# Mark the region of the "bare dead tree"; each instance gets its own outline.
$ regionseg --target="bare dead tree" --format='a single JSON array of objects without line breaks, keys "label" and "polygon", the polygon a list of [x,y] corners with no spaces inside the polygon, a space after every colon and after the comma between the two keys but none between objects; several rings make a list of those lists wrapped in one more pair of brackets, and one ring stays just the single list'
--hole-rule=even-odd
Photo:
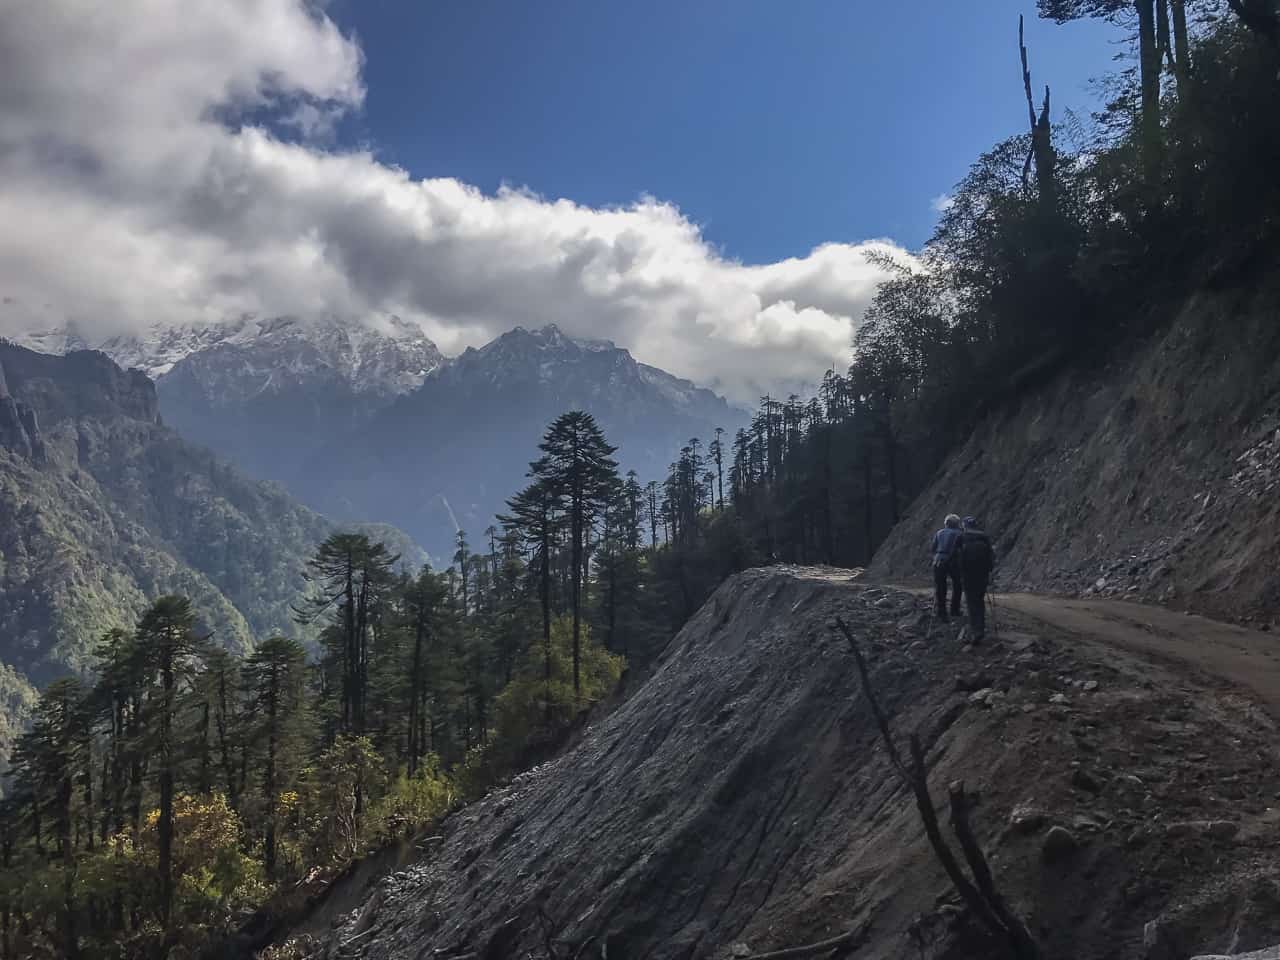
[{"label": "bare dead tree", "polygon": [[1006,944],[1012,960],[1039,960],[1040,952],[1026,925],[1011,909],[996,887],[989,866],[973,832],[969,818],[971,799],[960,782],[951,785],[951,823],[972,877],[966,876],[955,855],[943,836],[929,789],[925,752],[918,733],[909,737],[910,761],[905,761],[894,740],[887,716],[876,698],[866,659],[848,626],[838,616],[834,621],[851,648],[869,707],[892,765],[904,784],[911,790],[930,845],[957,893],[992,936]]},{"label": "bare dead tree", "polygon": [[1050,120],[1050,89],[1047,84],[1042,107],[1038,117],[1035,109],[1029,64],[1024,32],[1024,18],[1019,16],[1019,46],[1025,94],[1029,113],[1029,122],[1031,139],[1022,174],[1023,187],[1027,185],[1028,178],[1034,158],[1040,203],[1050,210],[1056,204],[1055,159],[1052,143],[1052,130]]}]

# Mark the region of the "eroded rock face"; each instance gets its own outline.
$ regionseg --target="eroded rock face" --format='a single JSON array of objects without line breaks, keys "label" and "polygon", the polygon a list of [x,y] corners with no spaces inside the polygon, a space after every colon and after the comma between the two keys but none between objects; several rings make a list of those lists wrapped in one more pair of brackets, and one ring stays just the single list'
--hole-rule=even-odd
[{"label": "eroded rock face", "polygon": [[67,420],[87,416],[120,416],[149,423],[159,423],[158,403],[154,384],[141,371],[120,369],[106,354],[95,351],[78,351],[59,357],[40,353],[7,343],[0,343],[0,362],[5,370],[8,392],[36,413],[41,424],[48,428]]},{"label": "eroded rock face", "polygon": [[[879,696],[900,739],[917,730],[926,749],[936,803],[944,809],[947,784],[960,779],[982,800],[973,820],[1003,891],[1041,939],[1045,957],[1076,960],[1141,954],[1144,924],[1172,904],[1187,904],[1205,883],[1230,892],[1236,868],[1218,836],[1166,844],[1154,831],[1167,820],[1223,817],[1232,803],[1184,787],[1185,758],[1165,731],[1165,717],[1183,715],[1188,688],[1164,682],[1150,663],[1085,659],[1077,645],[1034,640],[1045,674],[1032,677],[1015,633],[978,650],[964,650],[946,627],[902,633],[898,624],[924,600],[851,581],[846,572],[778,567],[744,573],[725,584],[670,645],[655,674],[627,703],[588,731],[578,746],[447,820],[418,863],[381,881],[362,905],[340,920],[314,955],[400,960],[422,957],[544,957],[549,937],[560,956],[644,960],[720,958],[826,940],[870,919],[874,929],[858,960],[916,955],[921,941],[951,959],[998,955],[958,903],[927,845],[912,799],[893,772],[869,714],[846,642],[830,626],[835,615],[848,622],[866,653]],[[1273,725],[1246,709],[1221,705],[1197,724],[1196,737],[1210,755],[1195,776],[1237,776],[1240,790],[1263,799],[1280,787],[1280,775],[1255,760],[1274,735]],[[1045,702],[1046,677],[1102,676],[1104,690],[1066,708]],[[1086,756],[1107,787],[1099,796],[1072,786],[1072,763]],[[1047,835],[1066,824],[1075,841],[1072,856],[1044,860]],[[996,696],[972,705],[954,678],[979,672]],[[1135,740],[1146,750],[1137,786],[1120,778],[1132,771]],[[1138,830],[1152,832],[1148,842],[1129,845]]]},{"label": "eroded rock face", "polygon": [[979,516],[995,542],[999,563],[995,581],[1001,590],[1051,590],[1091,597],[1125,597],[1184,607],[1225,619],[1280,625],[1280,597],[1274,573],[1274,545],[1280,534],[1280,513],[1273,508],[1280,474],[1280,329],[1275,323],[1280,283],[1271,275],[1254,289],[1197,295],[1186,302],[1167,328],[1102,370],[1062,372],[983,422],[951,455],[878,550],[868,575],[898,582],[923,575],[928,540],[948,511]]}]

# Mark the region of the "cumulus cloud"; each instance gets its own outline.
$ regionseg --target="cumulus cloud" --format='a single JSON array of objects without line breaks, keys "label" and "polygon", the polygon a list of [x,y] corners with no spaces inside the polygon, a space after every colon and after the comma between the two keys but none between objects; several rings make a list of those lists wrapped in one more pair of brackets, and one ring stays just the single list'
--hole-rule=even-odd
[{"label": "cumulus cloud", "polygon": [[418,180],[367,151],[336,148],[331,141],[335,122],[364,101],[361,49],[308,0],[116,0],[107,6],[47,0],[0,5],[0,222],[1,323],[9,327],[68,320],[105,335],[157,322],[206,322],[240,314],[393,313],[419,322],[446,353],[481,343],[512,326],[557,323],[570,334],[613,339],[645,361],[720,390],[740,401],[817,379],[832,362],[847,360],[851,332],[882,275],[864,256],[869,250],[896,251],[889,241],[823,245],[798,258],[749,266],[722,257],[676,207],[653,197],[603,210],[510,188],[489,195],[453,178]]}]

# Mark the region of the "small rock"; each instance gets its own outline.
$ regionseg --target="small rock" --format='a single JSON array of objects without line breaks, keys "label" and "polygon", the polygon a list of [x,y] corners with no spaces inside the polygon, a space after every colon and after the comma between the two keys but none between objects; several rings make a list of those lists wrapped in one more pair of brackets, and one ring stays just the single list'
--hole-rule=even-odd
[{"label": "small rock", "polygon": [[1087,791],[1093,793],[1097,793],[1101,792],[1102,786],[1094,776],[1082,768],[1077,768],[1073,774],[1071,780],[1073,786]]},{"label": "small rock", "polygon": [[735,943],[731,946],[731,956],[734,958],[746,958],[751,956],[751,950],[747,944],[739,942]]},{"label": "small rock", "polygon": [[1009,824],[1011,828],[1018,832],[1025,833],[1033,832],[1043,827],[1046,821],[1046,816],[1043,812],[1027,806],[1019,806],[1014,808],[1010,815]]},{"label": "small rock", "polygon": [[1075,836],[1062,826],[1053,826],[1046,835],[1042,847],[1043,858],[1048,862],[1054,862],[1070,856],[1078,849],[1079,844]]},{"label": "small rock", "polygon": [[896,600],[890,596],[885,596],[875,601],[874,606],[878,608],[885,608],[892,607],[897,605]]},{"label": "small rock", "polygon": [[985,704],[988,698],[994,691],[989,687],[975,691],[971,694],[968,699],[971,704]]},{"label": "small rock", "polygon": [[1234,838],[1238,833],[1240,829],[1240,825],[1235,822],[1223,820],[1209,821],[1206,825],[1206,832],[1215,839],[1222,840],[1229,840]]},{"label": "small rock", "polygon": [[1083,682],[1083,689],[1087,692],[1095,692],[1099,687],[1098,681],[1092,680]]},{"label": "small rock", "polygon": [[975,673],[957,675],[955,682],[955,689],[959,692],[979,691],[991,688],[991,681],[985,672],[980,671]]},{"label": "small rock", "polygon": [[1056,705],[1069,705],[1069,701],[1065,694],[1057,693],[1050,697],[1049,702]]},{"label": "small rock", "polygon": [[1094,586],[1096,590],[1101,590],[1105,588],[1107,584],[1107,581],[1105,577],[1099,577],[1095,582]]},{"label": "small rock", "polygon": [[1145,924],[1143,930],[1143,944],[1145,960],[1171,960],[1176,955],[1170,943],[1168,934],[1164,927],[1157,921],[1153,920]]}]

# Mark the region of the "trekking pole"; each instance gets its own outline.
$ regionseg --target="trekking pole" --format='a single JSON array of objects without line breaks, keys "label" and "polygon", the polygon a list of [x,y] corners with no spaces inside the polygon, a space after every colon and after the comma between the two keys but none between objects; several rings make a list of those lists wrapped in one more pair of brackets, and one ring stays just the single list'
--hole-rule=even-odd
[{"label": "trekking pole", "polygon": [[999,637],[998,622],[996,613],[997,609],[994,586],[994,584],[988,593],[988,599],[990,604],[992,627],[993,636]]}]

